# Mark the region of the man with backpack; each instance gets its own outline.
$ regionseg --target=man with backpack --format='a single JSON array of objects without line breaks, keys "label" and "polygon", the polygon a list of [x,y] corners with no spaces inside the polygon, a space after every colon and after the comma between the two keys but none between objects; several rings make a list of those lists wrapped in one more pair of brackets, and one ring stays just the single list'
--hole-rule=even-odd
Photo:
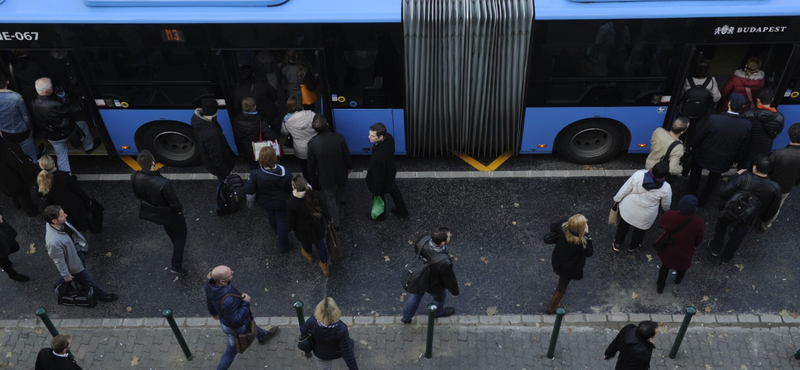
[{"label": "man with backpack", "polygon": [[[681,164],[681,158],[683,157],[685,149],[679,138],[689,127],[690,122],[687,117],[678,117],[673,123],[669,130],[659,127],[654,131],[651,137],[651,151],[646,160],[646,169],[652,169],[659,161],[667,161],[669,164],[669,174],[673,176],[679,176],[683,173],[683,168]],[[668,175],[667,180],[672,180]]]},{"label": "man with backpack", "polygon": [[[414,273],[418,276],[408,276],[404,273],[403,280],[414,282],[407,287],[404,281],[404,287],[409,293],[408,301],[403,313],[401,320],[404,324],[410,324],[417,311],[424,294],[427,293],[431,295],[437,307],[435,317],[449,317],[455,313],[454,307],[444,307],[447,290],[455,297],[459,294],[458,283],[453,270],[453,261],[446,249],[446,245],[450,243],[452,235],[447,227],[438,227],[432,230],[431,234],[420,237],[415,244],[415,251],[418,260],[425,263],[425,268]],[[415,262],[413,261],[407,265],[407,267]]]},{"label": "man with backpack", "polygon": [[[721,189],[721,195],[727,200],[717,220],[714,236],[707,245],[714,257],[722,255],[722,262],[727,263],[731,260],[745,237],[756,223],[769,221],[778,211],[781,199],[781,189],[779,185],[767,177],[773,164],[769,157],[763,156],[755,159],[751,174],[742,169],[738,171],[738,175],[727,182]],[[724,245],[724,241],[728,228],[732,228],[728,242]]]}]

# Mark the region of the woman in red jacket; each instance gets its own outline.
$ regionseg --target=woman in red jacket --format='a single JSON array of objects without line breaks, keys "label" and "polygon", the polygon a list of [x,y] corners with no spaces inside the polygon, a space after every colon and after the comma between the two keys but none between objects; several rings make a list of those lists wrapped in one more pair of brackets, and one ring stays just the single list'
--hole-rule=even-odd
[{"label": "woman in red jacket", "polygon": [[667,232],[672,231],[681,226],[680,230],[675,231],[671,236],[672,244],[668,245],[662,250],[657,253],[662,262],[657,282],[657,294],[662,294],[670,268],[676,270],[675,284],[680,284],[685,274],[686,270],[690,268],[695,249],[703,240],[705,229],[704,221],[699,217],[693,215],[699,205],[696,197],[692,195],[685,195],[678,204],[679,211],[671,210],[666,212],[658,221],[658,225]]},{"label": "woman in red jacket", "polygon": [[755,101],[761,88],[765,86],[765,73],[760,69],[761,63],[758,58],[753,57],[749,59],[743,68],[735,71],[726,83],[721,92],[723,99],[720,100],[716,110],[720,113],[727,112],[729,98],[732,93],[738,93],[743,95],[746,100],[744,109],[755,107]]}]

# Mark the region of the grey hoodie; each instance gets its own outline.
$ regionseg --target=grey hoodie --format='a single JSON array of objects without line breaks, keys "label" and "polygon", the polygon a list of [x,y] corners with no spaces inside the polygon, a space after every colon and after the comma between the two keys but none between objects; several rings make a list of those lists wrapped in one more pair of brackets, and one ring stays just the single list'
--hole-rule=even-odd
[{"label": "grey hoodie", "polygon": [[74,232],[74,239],[64,231],[54,229],[50,224],[46,224],[46,229],[45,244],[48,254],[55,264],[62,277],[66,278],[71,275],[77,274],[84,270],[83,264],[78,256],[77,251],[84,252],[88,251],[88,245],[84,236],[79,232],[69,223],[65,222],[65,227],[69,227]]}]

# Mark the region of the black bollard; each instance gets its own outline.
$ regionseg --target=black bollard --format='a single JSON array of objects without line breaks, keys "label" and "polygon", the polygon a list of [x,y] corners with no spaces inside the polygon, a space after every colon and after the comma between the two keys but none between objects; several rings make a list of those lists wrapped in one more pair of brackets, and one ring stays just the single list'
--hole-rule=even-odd
[{"label": "black bollard", "polygon": [[798,360],[800,360],[800,349],[797,349],[799,350],[795,353],[794,358]]},{"label": "black bollard", "polygon": [[560,330],[561,323],[563,319],[563,317],[566,313],[566,311],[563,307],[559,307],[556,311],[557,316],[554,325],[547,354],[547,358],[552,359],[554,358],[554,354],[555,348],[559,334]]},{"label": "black bollard", "polygon": [[[293,305],[296,311],[296,313],[298,320],[298,325],[301,326],[305,323],[304,312],[303,310],[304,306],[303,302],[299,300],[297,300]],[[308,351],[310,352],[305,352],[305,357],[310,358],[312,354],[312,352]]]},{"label": "black bollard", "polygon": [[173,313],[171,309],[167,308],[162,311],[162,316],[164,316],[168,322],[186,357],[190,361],[194,358],[190,351],[184,339],[182,334],[175,321],[173,317]]},{"label": "black bollard", "polygon": [[39,317],[53,337],[60,335],[58,331],[55,327],[49,318],[44,307],[41,307],[36,310],[35,315]]},{"label": "black bollard", "polygon": [[683,338],[693,315],[697,314],[694,306],[688,306],[685,310],[685,315],[678,333],[676,337],[671,350],[669,354],[669,358],[675,359]]},{"label": "black bollard", "polygon": [[436,304],[432,303],[428,305],[428,311],[429,313],[428,318],[428,322],[427,339],[425,357],[429,359],[432,358],[432,345],[434,330],[435,314],[438,308]]}]

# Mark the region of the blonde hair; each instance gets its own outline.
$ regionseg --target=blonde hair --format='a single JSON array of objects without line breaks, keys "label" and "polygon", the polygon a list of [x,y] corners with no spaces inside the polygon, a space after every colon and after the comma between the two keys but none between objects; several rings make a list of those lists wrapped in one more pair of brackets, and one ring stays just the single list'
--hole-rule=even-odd
[{"label": "blonde hair", "polygon": [[42,170],[37,177],[37,181],[39,188],[39,192],[43,194],[48,194],[52,188],[53,182],[53,176],[51,172],[56,169],[56,165],[51,156],[46,155],[39,158],[39,166]]},{"label": "blonde hair", "polygon": [[586,247],[587,239],[584,234],[586,229],[587,219],[581,214],[575,214],[568,219],[568,221],[562,224],[562,229],[568,242],[574,244],[581,244],[584,248]]},{"label": "blonde hair", "polygon": [[323,325],[330,325],[340,320],[341,315],[341,311],[333,298],[327,297],[316,306],[314,313],[315,318]]}]

